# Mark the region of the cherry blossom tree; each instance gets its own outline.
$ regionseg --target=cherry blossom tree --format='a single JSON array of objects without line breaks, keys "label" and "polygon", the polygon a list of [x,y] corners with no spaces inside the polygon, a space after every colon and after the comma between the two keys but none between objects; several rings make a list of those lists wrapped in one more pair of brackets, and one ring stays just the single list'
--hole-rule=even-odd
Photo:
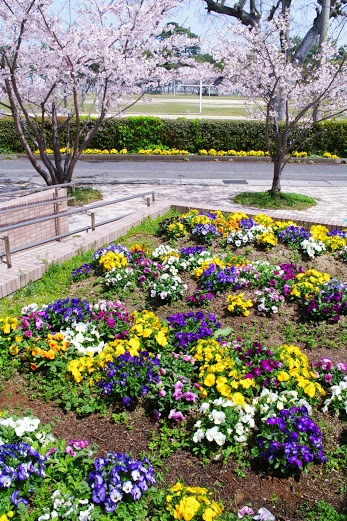
[{"label": "cherry blossom tree", "polygon": [[272,0],[269,2],[256,2],[256,0],[238,0],[234,2],[231,0],[202,0],[206,7],[208,13],[214,13],[233,18],[249,28],[261,29],[264,24],[271,21],[281,14],[287,13],[291,11],[302,12],[309,11],[311,16],[305,21],[306,31],[295,51],[294,60],[299,63],[303,63],[319,39],[323,40],[330,20],[334,22],[334,26],[339,30],[339,26],[345,24],[347,11],[347,0],[314,0],[305,6],[305,3],[297,0]]},{"label": "cherry blossom tree", "polygon": [[[228,37],[222,41],[219,58],[224,64],[224,85],[229,91],[233,88],[247,98],[247,107],[254,117],[265,121],[265,142],[274,167],[273,183],[270,192],[273,195],[281,190],[280,180],[282,171],[292,152],[302,145],[317,128],[317,123],[343,114],[347,109],[347,56],[336,59],[336,51],[331,45],[324,43],[308,63],[301,64],[291,56],[288,39],[282,37],[288,33],[288,19],[282,16],[268,23],[266,28],[261,29],[257,27],[251,29],[240,25],[230,27]],[[230,44],[230,32],[234,40],[234,44]]]},{"label": "cherry blossom tree", "polygon": [[[171,10],[182,0],[85,0],[69,0],[58,13],[53,0],[1,0],[0,5],[0,106],[12,114],[18,135],[31,163],[48,185],[66,183],[71,181],[75,166],[83,151],[109,114],[111,107],[121,111],[141,97],[151,85],[166,84],[181,72],[175,67],[169,70],[163,66],[170,55],[170,62],[176,59],[170,49],[187,48],[187,35],[171,33],[164,41],[160,36]],[[180,53],[179,62],[193,66],[194,62]],[[46,152],[49,142],[53,143],[53,160]],[[33,153],[35,147],[39,152],[38,156]]]}]

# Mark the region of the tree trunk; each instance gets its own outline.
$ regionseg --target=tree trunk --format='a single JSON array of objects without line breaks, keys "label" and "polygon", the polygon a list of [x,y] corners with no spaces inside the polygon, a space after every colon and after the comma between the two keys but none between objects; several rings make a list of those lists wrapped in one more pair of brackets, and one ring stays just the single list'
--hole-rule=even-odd
[{"label": "tree trunk", "polygon": [[269,191],[270,195],[274,196],[275,194],[280,192],[281,190],[281,186],[280,181],[281,175],[283,168],[283,163],[282,156],[276,156],[273,161],[274,169],[274,173],[273,177],[272,186],[270,190]]}]

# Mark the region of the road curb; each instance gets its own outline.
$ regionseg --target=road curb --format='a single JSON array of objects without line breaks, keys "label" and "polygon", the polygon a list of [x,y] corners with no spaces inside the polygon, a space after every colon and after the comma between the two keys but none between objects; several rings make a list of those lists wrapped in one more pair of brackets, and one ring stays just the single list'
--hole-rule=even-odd
[{"label": "road curb", "polygon": [[[268,157],[242,156],[214,156],[186,155],[151,155],[129,154],[84,154],[79,161],[92,162],[122,162],[126,161],[135,162],[147,162],[151,161],[164,162],[248,162],[260,162],[271,163],[271,159]],[[292,157],[287,163],[306,164],[314,164],[318,163],[329,164],[347,164],[347,158],[341,158],[335,159],[319,157],[320,158],[296,158]],[[27,159],[27,154],[0,154],[0,159],[6,160]]]}]

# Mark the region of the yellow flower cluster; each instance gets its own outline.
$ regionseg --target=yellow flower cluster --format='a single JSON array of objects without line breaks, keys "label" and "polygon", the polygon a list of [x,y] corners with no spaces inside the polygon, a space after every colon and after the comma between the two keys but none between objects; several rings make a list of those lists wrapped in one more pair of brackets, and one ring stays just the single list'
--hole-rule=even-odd
[{"label": "yellow flower cluster", "polygon": [[322,157],[325,158],[335,159],[339,158],[339,156],[335,154],[332,154],[328,152],[324,152]]},{"label": "yellow flower cluster", "polygon": [[265,214],[257,214],[253,219],[258,225],[262,225],[266,227],[271,227],[274,221],[273,220],[273,219]]},{"label": "yellow flower cluster", "polygon": [[316,392],[322,395],[326,394],[321,385],[316,381],[317,377],[316,373],[311,370],[307,356],[301,351],[299,347],[285,344],[278,347],[277,351],[280,359],[283,362],[285,370],[281,371],[277,376],[278,380],[283,382],[292,379],[293,383],[291,384],[297,387],[302,388],[305,394],[312,398],[316,395]]},{"label": "yellow flower cluster", "polygon": [[130,330],[129,335],[135,335],[145,340],[146,344],[142,347],[155,352],[157,352],[168,344],[168,339],[169,329],[159,318],[159,317],[152,312],[147,310],[139,311],[134,311],[131,318],[134,320],[134,324]]},{"label": "yellow flower cluster", "polygon": [[180,237],[184,237],[187,233],[187,232],[182,222],[174,222],[168,226],[168,232],[178,238]]},{"label": "yellow flower cluster", "polygon": [[190,153],[186,150],[173,148],[167,149],[169,150],[164,150],[160,148],[155,148],[153,149],[140,149],[138,150],[138,154],[143,155],[187,155]]},{"label": "yellow flower cluster", "polygon": [[312,235],[315,240],[319,240],[323,242],[327,250],[328,251],[332,252],[343,249],[347,244],[347,240],[342,238],[338,236],[332,236],[326,235],[330,232],[325,226],[319,225],[314,225],[309,229]]},{"label": "yellow flower cluster", "polygon": [[303,151],[301,152],[296,151],[292,153],[292,156],[298,158],[303,158],[307,157],[308,153]]},{"label": "yellow flower cluster", "polygon": [[18,322],[17,318],[11,317],[7,317],[1,318],[0,316],[0,331],[2,331],[5,335],[9,335],[11,332],[15,330],[18,324]]},{"label": "yellow flower cluster", "polygon": [[312,227],[311,225],[310,231],[314,240],[320,240],[324,241],[324,239],[329,231],[325,226],[321,225],[313,225]]},{"label": "yellow flower cluster", "polygon": [[245,152],[247,151],[240,150],[242,151],[237,151],[233,149],[230,149],[226,151],[217,151],[214,149],[205,150],[207,149],[202,149],[198,151],[199,155],[220,156],[239,156],[246,157],[244,156],[260,157],[269,156],[269,154],[270,153],[259,150],[252,150]]},{"label": "yellow flower cluster", "polygon": [[238,387],[243,390],[255,387],[254,379],[244,379],[245,372],[241,373],[234,368],[235,361],[230,350],[227,346],[222,346],[216,341],[211,339],[209,340],[200,340],[194,350],[194,358],[200,365],[199,378],[202,383],[200,391],[201,397],[205,398],[210,394],[215,394],[234,401],[238,405],[244,406],[246,402],[244,396],[238,391]]},{"label": "yellow flower cluster", "polygon": [[[128,152],[126,148],[124,148],[118,151],[118,150],[114,148],[110,149],[105,149],[87,148],[83,150],[83,154],[88,155],[94,154],[95,155],[108,155],[127,154]],[[59,149],[61,154],[70,153],[72,152],[72,149],[68,149],[65,147]],[[51,149],[48,148],[44,150],[46,154],[52,154],[55,152]],[[40,154],[40,150],[35,150],[34,154]]]},{"label": "yellow flower cluster", "polygon": [[0,517],[0,521],[8,521],[14,517],[14,512],[12,511],[7,512],[6,514],[2,514]]},{"label": "yellow flower cluster", "polygon": [[99,265],[102,266],[104,272],[109,271],[110,271],[115,268],[121,269],[122,268],[127,266],[128,264],[127,258],[125,257],[123,253],[115,253],[111,251],[109,251],[99,259]]},{"label": "yellow flower cluster", "polygon": [[299,298],[305,297],[307,299],[311,298],[312,295],[319,293],[322,286],[323,285],[330,281],[330,275],[327,273],[323,273],[317,270],[313,269],[309,269],[304,273],[300,273],[295,277],[295,281],[296,281],[292,287],[292,290],[290,294],[294,297]]},{"label": "yellow flower cluster", "polygon": [[271,232],[266,232],[259,235],[258,235],[256,240],[257,244],[263,247],[267,250],[268,250],[276,246],[278,241],[277,237]]},{"label": "yellow flower cluster", "polygon": [[227,305],[228,303],[227,309],[232,313],[236,315],[241,314],[245,316],[249,316],[250,314],[249,308],[253,307],[253,303],[251,299],[246,300],[243,293],[235,295],[228,295],[227,300]]},{"label": "yellow flower cluster", "polygon": [[170,488],[169,493],[166,498],[166,510],[170,512],[174,519],[188,521],[212,521],[216,519],[218,515],[222,513],[223,509],[220,504],[219,504],[211,498],[211,494],[207,488],[185,486],[178,481],[174,486]]}]

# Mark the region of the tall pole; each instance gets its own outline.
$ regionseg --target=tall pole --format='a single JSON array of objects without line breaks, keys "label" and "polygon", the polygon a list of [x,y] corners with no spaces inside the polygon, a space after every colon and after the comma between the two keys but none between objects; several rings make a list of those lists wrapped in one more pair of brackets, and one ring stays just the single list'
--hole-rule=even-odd
[{"label": "tall pole", "polygon": [[200,79],[199,94],[199,112],[201,115],[202,111],[202,79]]},{"label": "tall pole", "polygon": [[319,45],[323,45],[321,44],[327,41],[327,37],[329,26],[330,12],[331,4],[331,0],[323,0],[322,5],[322,15],[320,32],[320,36]]}]

